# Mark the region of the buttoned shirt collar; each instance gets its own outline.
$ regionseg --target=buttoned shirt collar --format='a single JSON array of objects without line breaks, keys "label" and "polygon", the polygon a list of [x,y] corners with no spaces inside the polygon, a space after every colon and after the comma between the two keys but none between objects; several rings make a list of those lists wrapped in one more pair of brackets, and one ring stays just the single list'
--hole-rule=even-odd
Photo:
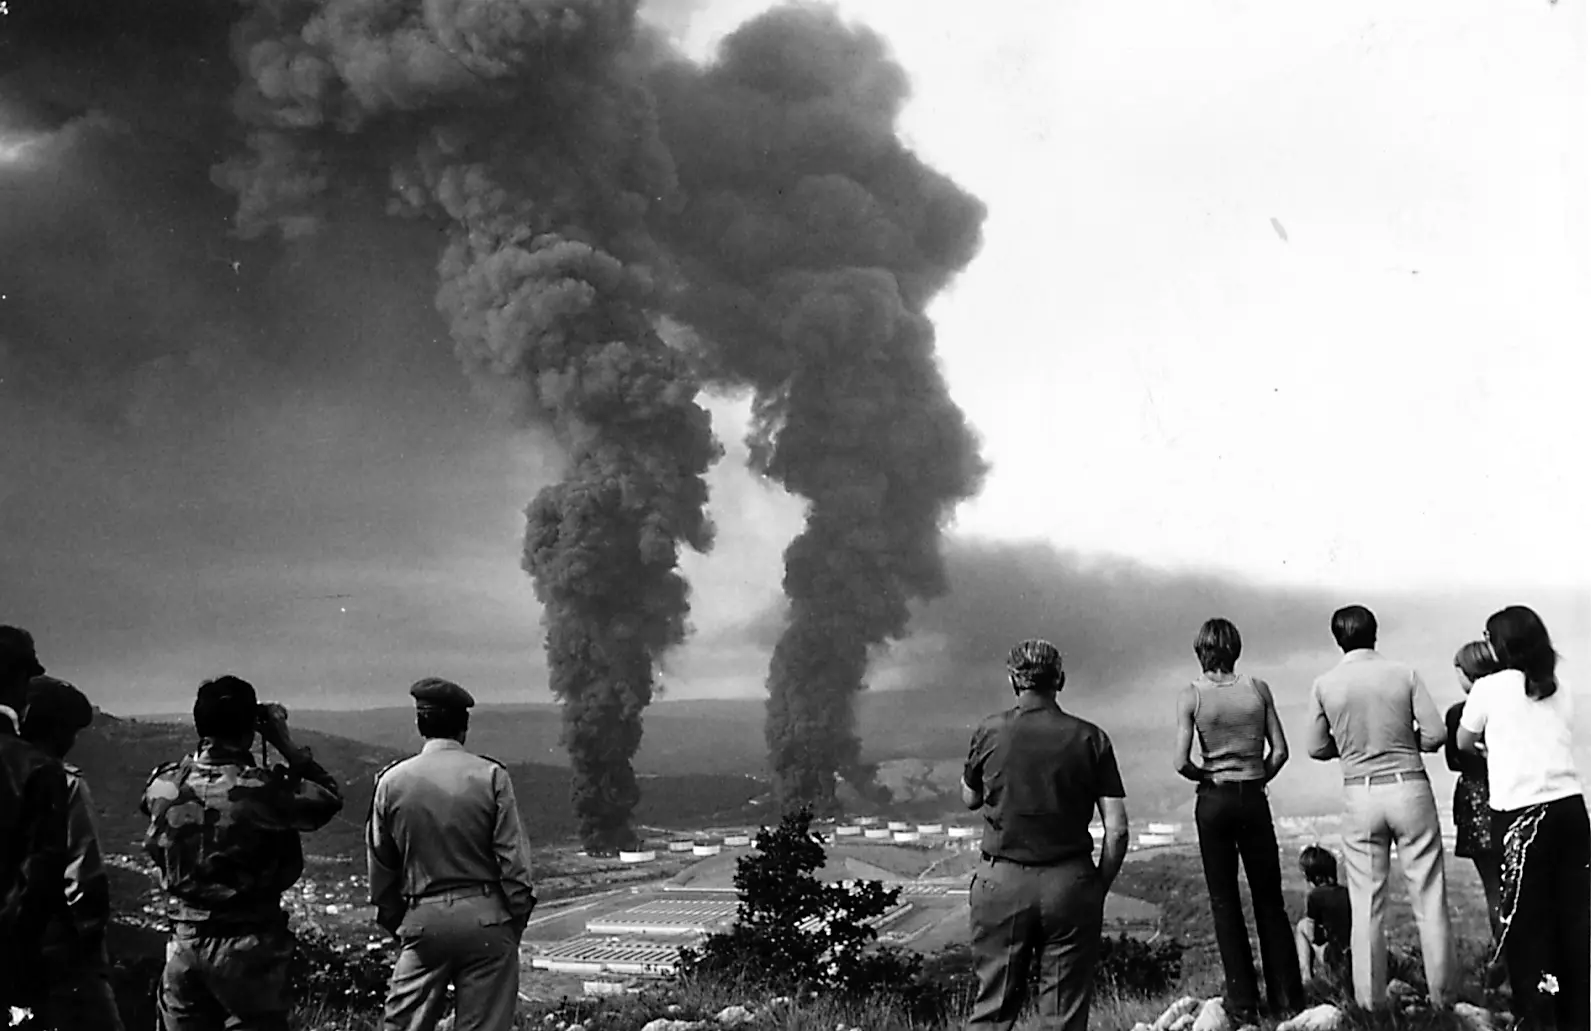
[{"label": "buttoned shirt collar", "polygon": [[443,750],[462,750],[464,746],[461,742],[451,738],[432,738],[426,740],[422,747],[422,755]]}]

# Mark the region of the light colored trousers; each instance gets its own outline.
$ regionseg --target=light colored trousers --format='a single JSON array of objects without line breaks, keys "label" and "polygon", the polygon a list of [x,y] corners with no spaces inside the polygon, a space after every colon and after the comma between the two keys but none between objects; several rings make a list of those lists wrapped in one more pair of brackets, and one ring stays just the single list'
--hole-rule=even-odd
[{"label": "light colored trousers", "polygon": [[519,940],[502,898],[496,894],[452,899],[422,900],[408,910],[398,930],[402,947],[391,976],[384,1012],[383,1031],[433,1031],[442,1017],[447,987],[453,985],[455,998],[455,1031],[510,1031],[516,1015],[519,979]]},{"label": "light colored trousers", "polygon": [[1342,840],[1352,911],[1352,969],[1356,1001],[1366,1008],[1386,1002],[1387,976],[1387,949],[1384,924],[1387,882],[1390,870],[1390,849],[1394,844],[1407,882],[1407,892],[1420,937],[1422,955],[1432,1004],[1442,1005],[1449,1001],[1453,948],[1446,887],[1443,842],[1436,802],[1427,778],[1366,785],[1362,779],[1345,784],[1346,822]]}]

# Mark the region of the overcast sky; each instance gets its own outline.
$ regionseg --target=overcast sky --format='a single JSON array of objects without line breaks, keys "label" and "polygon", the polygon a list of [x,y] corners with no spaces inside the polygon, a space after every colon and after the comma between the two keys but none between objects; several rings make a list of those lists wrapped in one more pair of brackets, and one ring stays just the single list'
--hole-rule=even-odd
[{"label": "overcast sky", "polygon": [[[914,147],[989,204],[983,252],[933,309],[952,392],[982,436],[993,472],[956,523],[960,538],[1025,542],[1226,578],[1234,590],[1287,589],[1328,604],[1364,592],[1446,599],[1478,620],[1497,605],[1591,584],[1591,493],[1583,489],[1588,313],[1586,0],[1499,5],[1470,0],[1264,4],[1247,0],[996,1],[974,8],[932,0],[844,0],[842,9],[886,35],[915,84],[902,129]],[[175,152],[81,75],[34,64],[0,82],[0,329],[0,619],[33,627],[46,663],[123,712],[182,708],[198,678],[232,668],[295,704],[402,703],[405,684],[428,672],[454,676],[485,698],[546,700],[534,597],[518,562],[523,505],[557,468],[546,442],[507,430],[467,389],[432,306],[434,235],[375,222],[347,227],[288,255],[226,236],[230,199],[208,184],[203,160],[174,173]],[[712,479],[720,543],[710,559],[690,558],[698,635],[670,665],[673,694],[757,692],[777,623],[781,547],[800,526],[801,508],[741,471],[744,401],[713,402],[729,454]],[[23,151],[23,94],[108,109],[114,117]],[[695,54],[765,4],[723,1],[675,18]],[[1591,606],[1558,600],[1560,648],[1572,660],[1591,643]],[[1109,591],[1111,580],[1076,569],[1077,592]],[[1434,639],[1472,632],[1442,623]]]}]

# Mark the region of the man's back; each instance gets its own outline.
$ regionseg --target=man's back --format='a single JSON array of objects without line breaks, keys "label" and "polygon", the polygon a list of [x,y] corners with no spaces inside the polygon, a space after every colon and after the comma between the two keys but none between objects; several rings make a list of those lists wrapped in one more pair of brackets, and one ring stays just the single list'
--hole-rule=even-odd
[{"label": "man's back", "polygon": [[1330,756],[1325,730],[1335,746],[1344,779],[1386,774],[1423,771],[1422,752],[1440,747],[1446,735],[1443,720],[1417,672],[1366,647],[1348,652],[1336,667],[1317,678],[1311,690],[1311,718],[1310,753],[1318,758]]},{"label": "man's back", "polygon": [[343,802],[334,781],[315,765],[315,779],[295,777],[280,769],[267,770],[254,763],[248,751],[206,746],[194,755],[155,769],[146,788],[141,810],[151,819],[144,846],[160,873],[164,889],[177,900],[174,921],[211,927],[242,926],[278,917],[280,895],[296,882],[304,870],[300,833],[321,828],[340,811]]},{"label": "man's back", "polygon": [[447,739],[433,739],[417,754],[390,767],[379,776],[373,800],[372,825],[376,832],[378,863],[390,871],[372,891],[389,890],[386,877],[391,875],[402,896],[414,898],[467,887],[500,884],[511,910],[527,912],[533,904],[525,845],[508,771],[496,761],[470,752],[460,743]]},{"label": "man's back", "polygon": [[63,874],[66,858],[66,780],[60,763],[17,736],[8,723],[0,732],[0,1005],[28,996],[30,972],[47,919],[59,910],[64,893]]},{"label": "man's back", "polygon": [[985,719],[975,734],[964,779],[969,786],[981,789],[986,823],[983,852],[1017,862],[1043,864],[1092,855],[1094,846],[1088,827],[1100,798],[1124,796],[1110,740],[1102,729],[1061,709],[1052,701],[1025,693],[1015,707]]}]

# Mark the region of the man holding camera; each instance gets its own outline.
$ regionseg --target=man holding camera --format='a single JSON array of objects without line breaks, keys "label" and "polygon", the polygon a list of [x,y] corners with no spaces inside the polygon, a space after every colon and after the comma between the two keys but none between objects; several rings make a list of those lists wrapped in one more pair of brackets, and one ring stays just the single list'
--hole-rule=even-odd
[{"label": "man holding camera", "polygon": [[[288,965],[295,945],[279,897],[303,875],[301,833],[322,828],[343,808],[339,784],[289,733],[284,707],[258,704],[254,686],[234,676],[223,676],[200,685],[193,710],[200,746],[194,754],[155,769],[146,787],[140,808],[150,821],[144,845],[173,904],[170,914],[174,929],[157,998],[165,1031],[286,1031],[289,1025]],[[250,754],[256,732],[285,758],[287,765],[264,768]]]}]

